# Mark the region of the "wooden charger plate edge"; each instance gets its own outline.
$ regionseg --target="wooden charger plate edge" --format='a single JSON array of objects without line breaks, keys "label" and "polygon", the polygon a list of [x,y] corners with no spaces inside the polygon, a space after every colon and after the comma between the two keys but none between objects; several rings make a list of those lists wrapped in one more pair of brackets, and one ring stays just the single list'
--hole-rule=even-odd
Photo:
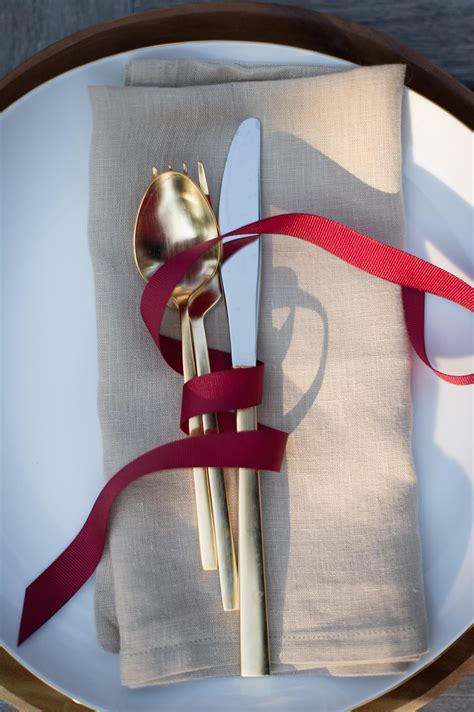
[{"label": "wooden charger plate edge", "polygon": [[[310,50],[344,59],[360,65],[402,63],[407,65],[405,85],[442,107],[468,127],[474,129],[474,100],[469,89],[421,55],[380,32],[335,16],[292,6],[241,2],[180,6],[143,12],[87,28],[55,43],[34,55],[0,80],[0,111],[5,109],[33,89],[63,73],[98,59],[143,47],[181,42],[210,40],[273,43]],[[360,712],[413,712],[434,699],[474,668],[471,652],[474,648],[474,633],[472,628],[467,631],[440,656],[403,683],[375,700],[355,708]],[[7,675],[0,673],[0,684],[12,694],[22,694],[22,687],[34,704],[35,694],[31,695],[31,681],[25,682],[24,675],[33,677],[36,685],[44,687],[41,694],[54,696],[50,703],[57,705],[68,699],[26,670],[5,651],[0,650],[0,660],[6,663]],[[74,702],[74,710],[90,709]],[[16,691],[12,689],[12,679],[18,682]]]},{"label": "wooden charger plate edge", "polygon": [[421,55],[382,33],[329,14],[291,6],[242,2],[184,5],[139,13],[84,29],[57,42],[39,52],[9,73],[0,82],[0,110],[5,109],[15,101],[43,83],[71,69],[107,56],[147,46],[189,41],[220,40],[248,41],[281,44],[321,52],[363,65],[391,63],[403,63],[407,65],[406,85],[445,109],[469,127],[474,130],[473,94],[469,89]]}]

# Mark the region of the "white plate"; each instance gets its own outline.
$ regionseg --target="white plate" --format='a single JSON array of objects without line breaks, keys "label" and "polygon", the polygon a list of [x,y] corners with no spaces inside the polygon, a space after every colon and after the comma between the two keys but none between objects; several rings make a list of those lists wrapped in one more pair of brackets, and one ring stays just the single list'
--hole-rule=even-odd
[{"label": "white plate", "polygon": [[[5,505],[0,537],[3,563],[1,637],[8,649],[26,665],[71,696],[101,710],[142,712],[160,709],[205,711],[269,709],[335,711],[349,708],[379,695],[402,678],[333,678],[326,676],[281,676],[262,680],[228,679],[203,681],[131,691],[120,686],[118,657],[102,651],[95,640],[92,579],[65,608],[18,650],[15,642],[25,586],[53,560],[76,533],[102,485],[102,449],[96,402],[97,356],[93,278],[87,243],[88,171],[91,119],[87,88],[91,84],[121,85],[124,66],[132,57],[197,57],[212,61],[349,64],[308,51],[258,43],[202,42],[149,48],[100,60],[51,80],[13,104],[2,116],[3,380],[3,493]],[[472,591],[470,549],[471,405],[469,389],[453,387],[438,380],[416,360],[413,369],[414,452],[419,479],[419,497],[430,636],[430,652],[408,670],[406,678],[435,657],[466,629],[472,620]],[[470,265],[471,231],[471,132],[442,109],[408,90],[404,110],[404,176],[409,250],[466,278]],[[438,366],[452,372],[468,372],[471,322],[463,310],[433,298],[428,302],[428,348]]]}]

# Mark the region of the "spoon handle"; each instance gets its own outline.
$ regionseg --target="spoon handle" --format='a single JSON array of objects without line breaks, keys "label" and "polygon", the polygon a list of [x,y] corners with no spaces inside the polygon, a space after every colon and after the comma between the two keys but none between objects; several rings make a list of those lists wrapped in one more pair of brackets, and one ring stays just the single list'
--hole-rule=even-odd
[{"label": "spoon handle", "polygon": [[[198,531],[201,561],[204,570],[214,570],[218,569],[215,535],[207,469],[196,467],[193,472],[197,514]],[[180,308],[183,372],[185,382],[196,376],[196,368],[194,360],[191,326],[186,308]],[[202,423],[199,415],[189,419],[189,429],[190,435],[201,435],[203,431]]]},{"label": "spoon handle", "polygon": [[[224,611],[239,610],[239,584],[236,558],[227,502],[227,500],[223,468],[208,467],[208,472],[217,548],[218,565],[222,600]],[[197,376],[205,375],[211,372],[204,321],[203,316],[193,316],[191,321]],[[218,431],[217,416],[213,413],[202,414],[203,434],[208,434]]]}]

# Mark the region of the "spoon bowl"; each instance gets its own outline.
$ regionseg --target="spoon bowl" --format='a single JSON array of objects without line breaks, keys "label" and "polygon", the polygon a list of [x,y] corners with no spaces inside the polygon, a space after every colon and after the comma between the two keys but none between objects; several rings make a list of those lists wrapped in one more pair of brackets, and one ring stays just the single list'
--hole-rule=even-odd
[{"label": "spoon bowl", "polygon": [[[147,282],[153,275],[169,258],[194,244],[213,239],[219,235],[217,220],[206,196],[197,184],[186,174],[171,169],[163,173],[154,172],[154,177],[143,197],[138,211],[134,233],[134,256],[137,268]],[[171,300],[177,308],[188,302],[192,294],[209,281],[217,271],[221,255],[221,247],[220,243],[213,247],[194,264],[174,291]]]}]

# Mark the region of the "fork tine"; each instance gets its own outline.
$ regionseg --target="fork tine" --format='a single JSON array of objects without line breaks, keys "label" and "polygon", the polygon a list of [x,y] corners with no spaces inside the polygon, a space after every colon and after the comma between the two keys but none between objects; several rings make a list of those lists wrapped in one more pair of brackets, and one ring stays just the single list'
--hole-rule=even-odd
[{"label": "fork tine", "polygon": [[198,177],[199,185],[203,193],[207,198],[212,208],[211,199],[208,186],[204,165],[202,161],[198,160],[197,162],[198,172]]},{"label": "fork tine", "polygon": [[209,198],[209,192],[208,185],[204,165],[202,161],[198,160],[197,164],[198,168],[198,178],[200,187],[203,193]]}]

